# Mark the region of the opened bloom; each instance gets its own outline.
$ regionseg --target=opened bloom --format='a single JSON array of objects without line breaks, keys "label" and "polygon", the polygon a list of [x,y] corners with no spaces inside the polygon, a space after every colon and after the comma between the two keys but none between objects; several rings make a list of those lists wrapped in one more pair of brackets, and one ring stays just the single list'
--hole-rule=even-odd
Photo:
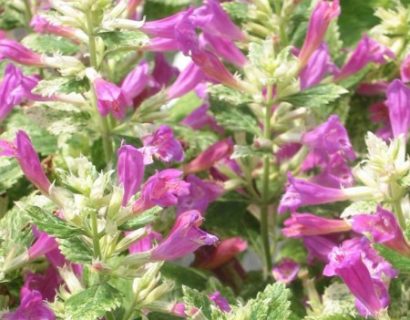
[{"label": "opened bloom", "polygon": [[352,219],[352,226],[353,230],[364,235],[369,234],[374,242],[380,243],[388,247],[405,255],[410,255],[410,247],[405,238],[395,216],[391,212],[380,207],[378,207],[375,214],[365,214],[355,215]]},{"label": "opened bloom", "polygon": [[274,266],[272,270],[272,274],[275,280],[279,282],[281,282],[287,284],[295,280],[300,269],[300,265],[296,262],[293,260],[289,258],[284,258],[286,259],[282,259],[279,263]]},{"label": "opened bloom", "polygon": [[55,320],[56,318],[53,312],[49,309],[44,301],[40,292],[33,290],[21,295],[20,305],[14,312],[6,313],[4,319],[7,320],[13,320],[34,319],[51,320]]},{"label": "opened bloom", "polygon": [[122,120],[125,116],[127,104],[127,100],[122,89],[114,84],[105,80],[101,78],[96,78],[93,82],[94,89],[97,100],[97,106],[98,110],[102,116],[107,116],[110,112],[117,120]]},{"label": "opened bloom", "polygon": [[151,257],[155,260],[175,260],[193,252],[203,245],[214,245],[218,240],[218,238],[203,231],[198,227],[202,224],[203,218],[199,212],[195,210],[191,210],[183,213],[178,216],[176,221],[168,236],[156,247],[152,251]]},{"label": "opened bloom", "polygon": [[149,178],[143,186],[142,189],[140,198],[133,204],[133,212],[138,213],[151,208],[157,205],[163,207],[177,205],[179,197],[189,194],[189,183],[182,180],[183,172],[175,169],[167,169],[158,172]]},{"label": "opened bloom", "polygon": [[118,178],[124,189],[124,193],[122,203],[123,206],[126,206],[129,200],[139,189],[143,179],[144,175],[144,159],[143,155],[139,150],[134,147],[130,145],[122,145],[118,151],[118,161],[117,166]]},{"label": "opened bloom", "polygon": [[21,130],[17,132],[16,138],[14,142],[9,142],[4,140],[0,140],[0,156],[5,156],[12,157],[16,158],[27,179],[35,185],[39,190],[47,195],[51,184],[44,172],[41,165],[39,158],[35,150],[29,137],[24,131]]},{"label": "opened bloom", "polygon": [[288,219],[284,223],[285,227],[282,231],[286,237],[292,237],[313,236],[350,231],[351,227],[346,221],[338,219],[331,219],[318,216],[308,213],[295,213]]},{"label": "opened bloom", "polygon": [[184,152],[181,144],[174,136],[173,130],[169,126],[161,125],[153,134],[145,136],[142,139],[144,146],[141,150],[144,154],[145,160],[145,164],[149,164],[153,162],[152,158],[153,156],[165,162],[181,162],[184,157]]},{"label": "opened bloom", "polygon": [[339,16],[340,12],[339,0],[329,1],[320,0],[314,9],[309,21],[306,37],[303,45],[298,57],[300,65],[303,68],[308,62],[312,54],[313,54],[323,41],[325,35],[331,21]]}]

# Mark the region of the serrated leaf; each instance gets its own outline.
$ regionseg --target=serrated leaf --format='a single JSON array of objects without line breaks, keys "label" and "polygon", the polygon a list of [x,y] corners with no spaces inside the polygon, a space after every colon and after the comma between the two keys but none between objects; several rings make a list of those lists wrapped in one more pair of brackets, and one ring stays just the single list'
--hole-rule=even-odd
[{"label": "serrated leaf", "polygon": [[300,92],[296,94],[288,96],[283,98],[283,100],[292,104],[296,107],[307,107],[312,109],[316,113],[320,115],[325,111],[323,107],[327,106],[329,104],[348,92],[345,88],[334,84],[322,84],[324,85],[319,85]]},{"label": "serrated leaf", "polygon": [[248,11],[250,6],[246,3],[236,2],[224,2],[226,3],[222,3],[224,9],[229,15],[236,24],[240,24],[246,21],[249,17]]},{"label": "serrated leaf", "polygon": [[404,256],[396,251],[393,250],[378,244],[375,244],[375,246],[381,256],[382,256],[393,265],[393,267],[399,271],[400,273],[404,273],[409,274],[410,272],[410,258]]},{"label": "serrated leaf", "polygon": [[50,80],[43,79],[39,82],[33,91],[35,93],[45,96],[52,96],[58,93],[81,93],[85,92],[89,90],[89,81],[86,79],[79,80],[70,78],[54,78]]},{"label": "serrated leaf", "polygon": [[128,221],[119,227],[122,230],[134,230],[145,226],[152,223],[158,218],[158,214],[164,209],[158,206],[156,206],[146,211],[134,218]]},{"label": "serrated leaf", "polygon": [[212,320],[212,313],[211,302],[209,298],[204,294],[195,289],[190,288],[186,286],[182,286],[183,294],[183,300],[188,310],[196,308],[196,309],[200,309],[200,311],[206,319]]},{"label": "serrated leaf", "polygon": [[377,210],[376,209],[378,203],[375,201],[358,201],[354,202],[344,209],[341,215],[341,218],[349,218],[354,216],[354,215],[366,213],[373,213]]},{"label": "serrated leaf", "polygon": [[120,49],[127,49],[125,48],[133,49],[137,49],[141,47],[149,41],[147,35],[142,32],[136,31],[127,31],[121,30],[123,31],[119,31],[103,32],[98,34],[104,41],[108,51]]},{"label": "serrated leaf", "polygon": [[230,158],[232,159],[236,159],[254,157],[261,157],[265,155],[269,155],[271,153],[270,152],[263,150],[260,149],[256,149],[251,146],[241,145],[234,145],[234,150]]},{"label": "serrated leaf", "polygon": [[240,111],[237,109],[225,109],[218,112],[215,116],[218,123],[225,128],[232,131],[242,131],[250,133],[256,135],[260,135],[260,129],[258,123],[256,119],[250,115]]},{"label": "serrated leaf", "polygon": [[253,100],[250,96],[222,85],[214,85],[208,88],[208,93],[211,99],[211,110],[217,109],[221,110],[226,109],[228,105],[235,108],[241,105],[245,105],[249,103]]},{"label": "serrated leaf", "polygon": [[121,304],[121,295],[119,291],[107,283],[97,285],[93,286],[69,298],[65,303],[65,311],[67,319],[78,320],[94,320],[103,317],[106,312],[116,309]]},{"label": "serrated leaf", "polygon": [[19,181],[19,180],[23,175],[22,171],[19,166],[17,161],[5,158],[0,158],[0,175],[1,179],[0,184],[0,192],[5,192]]},{"label": "serrated leaf", "polygon": [[33,222],[40,230],[44,231],[49,234],[62,239],[73,237],[82,233],[78,229],[68,224],[63,220],[58,218],[51,213],[49,213],[42,209],[36,206],[24,206],[24,210],[26,210],[27,214],[32,218]]},{"label": "serrated leaf", "polygon": [[63,255],[70,261],[76,263],[91,263],[93,255],[89,245],[84,242],[80,237],[72,237],[68,239],[58,239],[60,249]]},{"label": "serrated leaf", "polygon": [[197,269],[185,267],[171,262],[165,262],[161,269],[161,274],[165,277],[172,280],[179,285],[183,285],[195,288],[202,290],[206,288],[206,283],[209,277],[201,271]]},{"label": "serrated leaf", "polygon": [[31,33],[22,40],[22,44],[23,44],[34,51],[41,53],[48,54],[54,54],[59,53],[65,55],[72,55],[76,53],[79,49],[79,47],[68,40],[62,37],[51,35],[46,35],[34,33]]}]

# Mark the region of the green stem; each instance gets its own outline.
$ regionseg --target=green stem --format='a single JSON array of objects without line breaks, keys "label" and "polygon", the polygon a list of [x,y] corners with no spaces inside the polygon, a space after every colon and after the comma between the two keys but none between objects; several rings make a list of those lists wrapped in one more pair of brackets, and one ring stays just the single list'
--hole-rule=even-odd
[{"label": "green stem", "polygon": [[[266,267],[266,274],[269,275],[272,268],[272,260],[270,243],[269,238],[269,224],[268,222],[269,204],[270,197],[269,190],[270,162],[269,155],[265,155],[263,161],[262,187],[261,194],[261,198],[262,202],[261,207],[261,219],[260,223],[262,242],[264,250]],[[270,121],[271,117],[272,89],[272,85],[268,85],[267,88],[264,123],[263,138],[269,140],[271,139],[271,125]]]},{"label": "green stem", "polygon": [[[103,146],[106,163],[109,164],[112,158],[113,152],[112,140],[109,126],[107,117],[100,116],[100,121],[99,121],[102,139],[103,141]],[[97,56],[96,45],[92,15],[92,10],[88,10],[86,16],[88,33],[89,43],[90,65],[98,71],[98,65]],[[96,93],[94,91],[92,100],[95,110],[97,109]]]},{"label": "green stem", "polygon": [[95,257],[101,259],[102,256],[101,253],[100,245],[99,240],[100,238],[98,232],[97,213],[97,212],[95,209],[91,214],[91,226],[94,254]]},{"label": "green stem", "polygon": [[130,306],[124,315],[122,319],[123,320],[131,320],[133,318],[135,310],[136,304],[136,300],[134,299],[131,304]]},{"label": "green stem", "polygon": [[31,5],[30,0],[24,0],[25,12],[25,16],[27,21],[27,25],[30,30],[30,24],[32,17]]}]

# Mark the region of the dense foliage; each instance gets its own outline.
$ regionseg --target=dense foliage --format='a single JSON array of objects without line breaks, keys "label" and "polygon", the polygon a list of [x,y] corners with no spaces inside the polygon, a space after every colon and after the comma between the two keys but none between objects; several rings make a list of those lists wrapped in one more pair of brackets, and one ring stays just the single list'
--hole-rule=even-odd
[{"label": "dense foliage", "polygon": [[202,0],[0,0],[0,240],[0,318],[10,320],[180,319],[229,320],[295,320],[410,319],[410,162],[407,149],[410,121],[410,1],[404,0]]}]

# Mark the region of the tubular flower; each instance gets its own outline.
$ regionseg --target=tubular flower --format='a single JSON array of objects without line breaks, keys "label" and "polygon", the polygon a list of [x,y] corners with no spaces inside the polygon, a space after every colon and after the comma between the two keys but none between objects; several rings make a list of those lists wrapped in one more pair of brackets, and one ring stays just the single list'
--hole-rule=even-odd
[{"label": "tubular flower", "polygon": [[304,236],[303,239],[304,244],[308,252],[308,263],[312,263],[316,259],[322,262],[328,262],[328,255],[333,248],[337,246],[337,242],[336,242],[328,236]]},{"label": "tubular flower", "polygon": [[195,88],[198,84],[205,80],[205,75],[197,65],[191,62],[178,76],[174,83],[168,88],[167,93],[168,99],[172,99],[180,97],[184,95]]},{"label": "tubular flower", "polygon": [[53,312],[48,308],[46,304],[43,300],[41,295],[38,291],[34,290],[23,294],[21,294],[20,306],[13,312],[5,314],[4,320],[11,320],[34,319],[51,320],[55,320],[56,318]]},{"label": "tubular flower", "polygon": [[390,124],[394,137],[397,137],[403,134],[403,135],[407,137],[410,126],[410,89],[400,80],[396,79],[388,86],[387,91],[387,101],[384,103],[387,105],[389,114]]},{"label": "tubular flower", "polygon": [[121,87],[122,92],[127,102],[128,107],[133,105],[133,99],[139,95],[143,91],[149,80],[149,66],[147,61],[144,60],[138,64],[125,78],[122,82]]},{"label": "tubular flower", "polygon": [[199,172],[206,170],[210,168],[217,162],[224,159],[229,157],[233,151],[233,141],[229,138],[228,139],[222,140],[217,142],[201,153],[193,160],[185,166],[184,171],[186,174]]},{"label": "tubular flower", "polygon": [[20,166],[27,179],[31,182],[44,194],[48,194],[51,184],[44,172],[41,165],[39,158],[33,146],[29,137],[25,132],[20,130],[17,133],[15,141],[12,143],[4,140],[0,140],[0,156],[15,157],[19,163]]},{"label": "tubular flower", "polygon": [[295,280],[300,269],[300,265],[296,262],[293,260],[289,258],[284,258],[286,259],[282,259],[279,263],[274,266],[272,270],[272,274],[275,280],[279,282],[281,282],[287,284]]},{"label": "tubular flower", "polygon": [[229,303],[225,297],[223,297],[219,291],[217,291],[207,297],[213,302],[214,302],[217,307],[224,312],[230,312],[231,310]]},{"label": "tubular flower", "polygon": [[127,100],[122,89],[117,86],[116,85],[101,78],[97,78],[93,81],[93,85],[97,101],[97,106],[98,110],[102,116],[107,116],[110,112],[117,120],[122,120],[125,116],[127,104]]},{"label": "tubular flower", "polygon": [[407,55],[405,59],[403,61],[400,68],[400,72],[401,80],[405,83],[406,83],[410,82],[410,55]]},{"label": "tubular flower", "polygon": [[204,104],[197,108],[193,111],[181,121],[181,124],[188,126],[193,129],[198,130],[207,127],[215,132],[219,134],[223,134],[224,128],[218,125],[216,119],[212,115],[208,114],[209,106],[206,102]]},{"label": "tubular flower", "polygon": [[183,172],[175,169],[167,169],[158,172],[149,178],[143,186],[142,189],[140,198],[133,204],[133,213],[138,213],[151,208],[157,205],[164,207],[176,205],[179,197],[189,194],[189,188],[190,184],[181,179]]},{"label": "tubular flower", "polygon": [[37,15],[32,18],[30,25],[36,33],[48,33],[53,34],[67,38],[79,44],[79,32],[81,31],[65,26],[56,24],[48,20],[40,15]]},{"label": "tubular flower", "polygon": [[298,58],[301,69],[307,64],[310,58],[323,41],[326,32],[331,21],[339,16],[340,10],[339,0],[329,1],[320,0],[314,9],[309,21],[306,37]]},{"label": "tubular flower", "polygon": [[191,210],[183,213],[178,216],[176,221],[168,236],[156,247],[152,251],[151,256],[153,260],[175,260],[193,252],[203,245],[214,245],[218,240],[218,238],[203,231],[198,227],[202,224],[203,218],[199,212],[195,210]]},{"label": "tubular flower", "polygon": [[284,223],[285,227],[282,231],[286,237],[294,237],[313,236],[324,235],[333,233],[346,232],[351,230],[351,227],[345,220],[323,218],[309,213],[295,213],[288,219]]},{"label": "tubular flower", "polygon": [[144,158],[142,153],[137,149],[130,145],[122,145],[118,151],[118,161],[117,166],[118,178],[124,189],[124,193],[122,203],[123,206],[126,206],[129,200],[139,189],[143,179],[144,175]]},{"label": "tubular flower", "polygon": [[146,236],[136,241],[136,242],[129,246],[129,251],[131,254],[136,253],[148,251],[152,249],[155,245],[155,243],[161,241],[163,236],[159,233],[153,230],[151,226],[148,226],[144,229],[146,229]]},{"label": "tubular flower", "polygon": [[5,59],[9,59],[15,62],[25,65],[35,66],[39,67],[43,66],[43,61],[42,56],[32,51],[19,43],[19,42],[5,38],[0,38],[0,61]]},{"label": "tubular flower", "polygon": [[154,156],[162,161],[167,162],[180,162],[184,159],[184,154],[181,143],[175,138],[172,130],[169,126],[161,125],[153,134],[145,136],[142,139],[144,147],[140,149],[143,153],[145,158],[145,164],[149,164],[153,162],[152,156]]}]

